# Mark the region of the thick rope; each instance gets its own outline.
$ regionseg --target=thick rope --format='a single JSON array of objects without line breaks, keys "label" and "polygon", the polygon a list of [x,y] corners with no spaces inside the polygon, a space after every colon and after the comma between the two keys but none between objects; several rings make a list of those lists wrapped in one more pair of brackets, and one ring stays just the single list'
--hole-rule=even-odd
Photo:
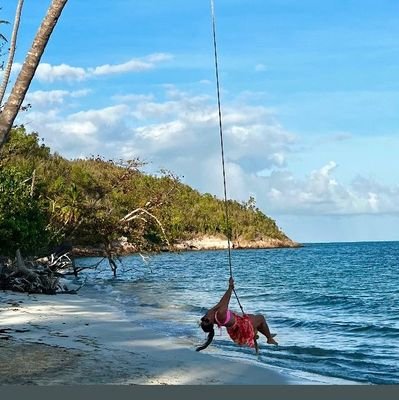
[{"label": "thick rope", "polygon": [[[216,43],[216,27],[214,5],[214,1],[212,0],[211,1],[212,28],[213,34],[214,58],[215,64],[216,83],[219,124],[221,155],[223,178],[224,198],[225,212],[225,216],[227,231],[228,253],[228,258],[230,277],[233,278],[232,266],[231,253],[231,234],[229,218],[227,195],[226,174],[225,170],[224,149],[223,131],[222,124],[221,99],[220,101],[220,88],[218,66],[217,41]],[[233,289],[236,298],[240,308],[243,314],[245,314],[242,306],[236,293],[235,289]]]}]

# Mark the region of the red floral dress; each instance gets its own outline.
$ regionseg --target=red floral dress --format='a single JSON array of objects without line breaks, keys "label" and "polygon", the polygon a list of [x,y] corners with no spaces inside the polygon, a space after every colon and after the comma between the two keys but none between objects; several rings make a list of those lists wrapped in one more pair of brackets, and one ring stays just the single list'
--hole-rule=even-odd
[{"label": "red floral dress", "polygon": [[254,338],[255,334],[254,333],[254,329],[250,318],[246,315],[241,316],[234,313],[233,314],[235,318],[235,322],[234,325],[230,327],[225,327],[229,335],[234,342],[239,345],[246,345],[250,347],[255,347]]}]

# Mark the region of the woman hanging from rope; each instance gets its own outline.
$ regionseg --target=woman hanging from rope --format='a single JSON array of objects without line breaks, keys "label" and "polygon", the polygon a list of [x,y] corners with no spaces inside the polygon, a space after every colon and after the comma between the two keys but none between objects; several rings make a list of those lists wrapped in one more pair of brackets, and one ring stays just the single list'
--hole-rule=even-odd
[{"label": "woman hanging from rope", "polygon": [[262,333],[267,339],[267,344],[278,344],[273,338],[276,334],[271,334],[264,316],[260,314],[243,314],[242,316],[229,310],[228,306],[230,301],[231,295],[234,290],[234,279],[230,277],[228,289],[222,297],[221,300],[202,317],[200,325],[203,331],[208,333],[207,341],[195,351],[201,351],[208,347],[212,341],[215,334],[214,329],[214,323],[219,327],[225,326],[232,340],[239,345],[245,345],[255,348],[257,355],[259,351],[257,341],[258,337],[257,332]]}]

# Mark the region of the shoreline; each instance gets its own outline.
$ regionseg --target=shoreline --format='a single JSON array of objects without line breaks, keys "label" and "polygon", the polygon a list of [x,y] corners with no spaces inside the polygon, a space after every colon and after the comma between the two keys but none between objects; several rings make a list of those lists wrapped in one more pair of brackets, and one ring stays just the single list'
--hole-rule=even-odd
[{"label": "shoreline", "polygon": [[144,311],[139,309],[133,320],[129,319],[118,309],[99,300],[86,297],[80,292],[75,295],[29,295],[3,290],[0,294],[0,385],[8,384],[39,385],[88,385],[93,384],[146,385],[260,385],[320,384],[321,382],[297,378],[280,369],[262,365],[244,360],[224,359],[211,353],[196,352],[188,340],[164,336],[140,325],[140,320]]},{"label": "shoreline", "polygon": [[[198,236],[194,238],[185,240],[180,240],[168,247],[160,249],[161,252],[201,251],[216,250],[224,250],[228,249],[228,243],[225,237],[210,235]],[[290,239],[284,239],[264,238],[266,239],[254,240],[245,240],[241,239],[232,241],[230,245],[233,250],[258,249],[296,248],[303,247],[303,244],[295,242]],[[95,246],[74,246],[71,252],[74,257],[81,257],[104,256],[105,252],[102,248]],[[126,241],[122,240],[115,244],[115,247],[120,255],[129,255],[139,253],[139,251],[131,244]]]}]

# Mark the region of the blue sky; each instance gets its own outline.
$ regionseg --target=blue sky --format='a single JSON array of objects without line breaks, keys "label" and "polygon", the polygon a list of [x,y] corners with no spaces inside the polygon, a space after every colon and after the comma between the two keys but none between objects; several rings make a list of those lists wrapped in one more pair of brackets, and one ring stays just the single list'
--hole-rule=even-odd
[{"label": "blue sky", "polygon": [[[399,194],[397,162],[399,150],[399,3],[389,0],[329,0],[325,1],[307,0],[215,0],[228,190],[228,196],[243,202],[253,195],[260,209],[273,218],[290,237],[300,242],[379,240],[399,240]],[[196,189],[222,196],[222,186],[209,0],[136,0],[98,0],[94,2],[69,0],[48,46],[27,98],[32,105],[31,111],[20,115],[19,121],[40,134],[51,148],[68,157],[81,157],[98,154],[117,159],[139,157],[149,162],[148,172],[166,168],[181,176],[183,181]],[[25,1],[13,78],[15,77],[50,1]],[[17,0],[10,0],[2,4],[1,19],[13,20]],[[2,26],[2,33],[9,37],[11,28]]]}]

